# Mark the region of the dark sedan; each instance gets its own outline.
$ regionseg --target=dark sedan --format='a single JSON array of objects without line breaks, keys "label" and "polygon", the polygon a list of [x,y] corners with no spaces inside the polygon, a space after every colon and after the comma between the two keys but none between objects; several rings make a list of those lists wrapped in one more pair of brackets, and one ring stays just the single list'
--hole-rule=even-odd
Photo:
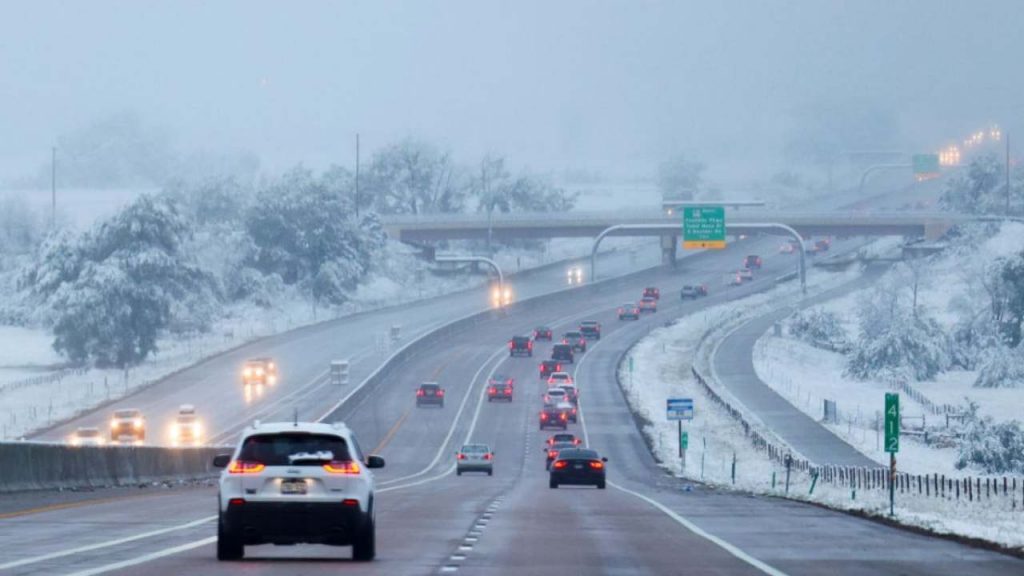
[{"label": "dark sedan", "polygon": [[562,485],[592,485],[600,489],[606,489],[606,466],[607,458],[600,457],[595,450],[574,448],[560,450],[556,458],[549,467],[549,487],[555,489]]}]

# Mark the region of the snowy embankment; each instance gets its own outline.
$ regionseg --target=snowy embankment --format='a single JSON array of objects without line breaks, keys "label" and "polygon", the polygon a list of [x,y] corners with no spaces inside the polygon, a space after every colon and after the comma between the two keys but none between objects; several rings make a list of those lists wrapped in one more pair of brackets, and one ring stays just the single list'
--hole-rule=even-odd
[{"label": "snowy embankment", "polygon": [[[166,376],[205,359],[255,340],[296,328],[353,314],[456,292],[477,286],[487,281],[484,275],[438,276],[430,273],[408,274],[409,270],[424,269],[413,248],[390,242],[378,268],[369,274],[343,306],[314,310],[307,295],[291,289],[269,309],[246,303],[230,305],[207,333],[165,334],[160,340],[158,353],[127,371],[115,369],[72,369],[63,367],[65,360],[52,349],[53,335],[47,330],[0,326],[0,409],[0,440],[18,438],[132,393]],[[529,269],[581,255],[591,245],[589,240],[552,240],[544,251],[515,249],[500,252],[497,259],[508,273]],[[614,249],[638,244],[637,239],[613,239],[605,249]],[[378,338],[383,339],[385,326]]]},{"label": "snowy embankment", "polygon": [[[832,431],[879,463],[888,463],[888,454],[882,450],[880,423],[885,393],[894,391],[881,379],[858,380],[846,374],[848,355],[819,348],[792,337],[787,328],[780,337],[765,333],[755,347],[754,364],[760,378],[805,413],[819,420],[823,418],[823,403],[825,399],[837,402],[839,422],[827,425]],[[981,272],[996,259],[1013,255],[1024,247],[1024,225],[1010,223],[968,254],[956,253],[942,255],[925,263],[918,298],[922,310],[934,316],[948,333],[952,333],[967,300],[974,297]],[[922,404],[902,393],[901,405],[906,432],[899,456],[901,469],[920,474],[937,473],[949,476],[985,476],[982,471],[955,469],[958,452],[955,440],[960,420],[929,412]],[[999,422],[1024,419],[1024,388],[982,388],[974,386],[978,370],[951,369],[925,381],[913,381],[909,384],[931,402],[960,409],[972,402],[978,406],[978,415]],[[861,290],[816,306],[818,310],[835,314],[847,334],[857,334],[859,302],[871,296],[870,290]]]},{"label": "snowy embankment", "polygon": [[[855,511],[871,516],[888,516],[888,497],[884,490],[856,490],[815,480],[807,473],[792,469],[787,490],[785,468],[751,443],[740,423],[723,408],[716,404],[692,376],[691,368],[705,335],[713,328],[732,323],[739,317],[766,311],[770,307],[785,305],[792,288],[786,285],[739,301],[713,307],[683,318],[671,327],[656,329],[634,346],[627,356],[633,357],[633,372],[624,361],[619,370],[619,382],[632,409],[646,421],[644,432],[655,456],[664,468],[673,474],[719,487],[813,502],[838,509]],[[955,499],[952,492],[942,498],[928,497],[914,493],[897,493],[895,520],[937,532],[978,538],[1011,548],[1024,548],[1023,498],[982,500]],[[690,434],[685,468],[678,457],[677,423],[665,420],[665,399],[669,397],[689,397],[695,400],[695,418],[684,427]],[[814,273],[815,291],[850,280],[848,275]],[[1015,485],[1018,493],[1024,486]]]}]

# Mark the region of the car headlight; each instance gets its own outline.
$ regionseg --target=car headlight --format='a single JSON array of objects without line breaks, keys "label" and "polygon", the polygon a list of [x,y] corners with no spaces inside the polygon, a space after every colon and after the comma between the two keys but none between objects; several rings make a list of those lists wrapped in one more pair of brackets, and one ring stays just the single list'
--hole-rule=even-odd
[{"label": "car headlight", "polygon": [[143,422],[141,418],[137,418],[133,420],[133,426],[135,429],[139,429],[143,427]]},{"label": "car headlight", "polygon": [[112,429],[118,427],[118,421],[116,420],[111,420],[110,425]]},{"label": "car headlight", "polygon": [[80,439],[76,436],[72,436],[70,439],[70,444],[74,446],[76,446],[80,445]]}]

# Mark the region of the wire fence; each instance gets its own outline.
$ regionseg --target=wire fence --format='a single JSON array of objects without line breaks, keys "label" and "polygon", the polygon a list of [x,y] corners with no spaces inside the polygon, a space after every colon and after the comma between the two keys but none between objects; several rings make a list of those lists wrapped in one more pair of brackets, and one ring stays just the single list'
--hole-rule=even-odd
[{"label": "wire fence", "polygon": [[696,368],[690,366],[694,379],[711,400],[731,416],[742,428],[745,435],[756,450],[760,451],[771,461],[781,465],[784,469],[806,473],[811,479],[810,494],[817,484],[825,484],[849,490],[852,498],[856,500],[858,492],[876,492],[887,495],[890,485],[900,497],[912,497],[971,504],[985,504],[1005,510],[1024,510],[1024,478],[1007,475],[999,477],[949,477],[940,473],[923,474],[893,473],[885,466],[867,467],[817,465],[794,453],[790,448],[779,440],[759,430],[749,422],[743,411],[721,395],[707,381]]}]

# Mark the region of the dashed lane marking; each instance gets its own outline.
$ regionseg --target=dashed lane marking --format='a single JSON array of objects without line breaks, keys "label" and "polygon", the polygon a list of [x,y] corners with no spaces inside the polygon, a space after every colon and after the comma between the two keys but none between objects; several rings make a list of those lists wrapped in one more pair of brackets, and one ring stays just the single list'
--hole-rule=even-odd
[{"label": "dashed lane marking", "polygon": [[217,516],[210,516],[183,524],[160,529],[144,533],[84,546],[18,560],[0,564],[0,570],[4,570],[77,554],[119,545],[169,533],[199,526],[216,520]]},{"label": "dashed lane marking", "polygon": [[203,546],[215,543],[218,537],[214,536],[200,540],[191,542],[145,555],[110,564],[73,573],[67,576],[92,576],[140,564],[164,557],[176,554]]}]

